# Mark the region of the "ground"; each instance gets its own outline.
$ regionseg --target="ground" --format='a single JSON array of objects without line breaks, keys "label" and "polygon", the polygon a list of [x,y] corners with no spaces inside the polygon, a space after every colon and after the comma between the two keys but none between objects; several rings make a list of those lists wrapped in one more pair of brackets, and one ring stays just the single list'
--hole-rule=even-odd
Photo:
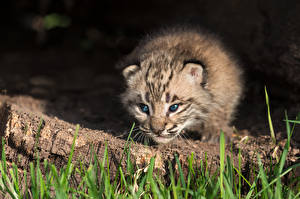
[{"label": "ground", "polygon": [[[74,13],[68,13],[75,21],[71,27],[46,31],[46,34],[37,31],[6,24],[0,34],[1,43],[0,50],[0,101],[2,105],[0,133],[6,137],[13,155],[9,158],[12,162],[19,153],[32,160],[28,135],[32,137],[36,134],[21,134],[29,127],[36,133],[39,119],[43,117],[50,134],[41,134],[41,138],[55,145],[56,133],[60,131],[65,132],[74,132],[75,124],[81,124],[82,143],[88,144],[93,140],[103,148],[104,139],[108,139],[113,156],[118,157],[127,134],[133,123],[120,104],[119,95],[124,86],[120,72],[115,67],[116,62],[133,49],[141,35],[164,22],[182,21],[170,14],[173,10],[183,9],[185,14],[190,14],[190,18],[211,27],[224,36],[224,40],[234,49],[241,61],[241,66],[244,70],[245,92],[232,125],[237,129],[237,135],[241,138],[248,134],[250,140],[247,144],[239,143],[239,138],[234,142],[234,148],[242,147],[244,151],[245,165],[252,160],[253,151],[259,150],[267,159],[274,151],[274,145],[271,144],[264,90],[266,85],[269,95],[272,120],[278,141],[282,149],[286,135],[284,117],[286,112],[290,119],[295,119],[300,111],[300,89],[299,72],[300,42],[297,36],[300,31],[297,19],[299,3],[292,1],[284,7],[290,13],[286,16],[281,2],[276,3],[249,1],[245,3],[222,3],[217,9],[214,1],[200,1],[194,4],[177,5],[155,2],[147,7],[134,3],[123,5],[130,10],[123,9],[121,4],[116,9],[113,2],[100,6],[101,14],[95,15],[83,11],[91,11],[93,7],[74,8]],[[137,143],[137,149],[148,151],[150,155],[161,154],[162,159],[170,157],[174,152],[179,153],[184,157],[188,156],[192,149],[202,159],[205,151],[216,165],[219,154],[218,146],[200,142],[199,140],[188,139],[172,145],[154,146],[149,148]],[[69,134],[60,138],[59,146],[54,149],[40,148],[45,157],[60,165],[68,154],[71,138]],[[295,163],[300,154],[299,149],[300,140],[299,127],[296,126],[291,145],[289,164]],[[17,4],[14,10],[16,21],[31,16],[25,4]],[[167,7],[171,12],[157,11],[157,4],[163,8]],[[24,16],[15,11],[19,9],[26,11]],[[12,120],[10,116],[18,117],[20,122]]]}]

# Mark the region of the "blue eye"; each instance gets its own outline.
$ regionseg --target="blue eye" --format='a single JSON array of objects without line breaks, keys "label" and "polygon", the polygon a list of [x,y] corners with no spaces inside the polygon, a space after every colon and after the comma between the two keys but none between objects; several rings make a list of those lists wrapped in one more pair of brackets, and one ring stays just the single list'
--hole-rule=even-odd
[{"label": "blue eye", "polygon": [[142,104],[139,105],[142,112],[149,114],[149,109],[148,105]]},{"label": "blue eye", "polygon": [[179,106],[179,104],[174,104],[170,106],[169,109],[170,112],[174,112],[177,111],[177,110]]}]

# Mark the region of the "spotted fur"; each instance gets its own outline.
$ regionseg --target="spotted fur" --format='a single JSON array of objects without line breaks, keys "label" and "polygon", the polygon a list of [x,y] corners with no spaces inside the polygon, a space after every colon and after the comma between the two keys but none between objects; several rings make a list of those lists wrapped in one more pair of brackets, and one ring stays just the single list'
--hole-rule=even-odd
[{"label": "spotted fur", "polygon": [[[218,136],[221,129],[226,132],[227,137],[231,137],[231,129],[229,125],[233,118],[234,113],[242,92],[241,71],[236,60],[229,51],[225,49],[217,37],[210,33],[200,30],[180,27],[166,30],[149,37],[141,42],[130,55],[127,56],[122,63],[125,68],[123,74],[127,84],[127,89],[121,96],[122,101],[127,110],[137,119],[140,124],[140,129],[148,136],[158,143],[166,143],[170,141],[180,134],[184,130],[195,130],[201,133],[203,140],[210,141],[215,141]],[[142,112],[140,108],[139,104],[146,104],[149,108],[149,113]],[[178,109],[174,112],[170,111],[170,106],[174,104],[179,104]]]}]

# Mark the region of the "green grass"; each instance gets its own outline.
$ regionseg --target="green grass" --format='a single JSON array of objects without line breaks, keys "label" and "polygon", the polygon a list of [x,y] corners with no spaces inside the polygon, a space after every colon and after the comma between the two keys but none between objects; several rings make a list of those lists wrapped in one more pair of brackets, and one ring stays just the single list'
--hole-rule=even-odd
[{"label": "green grass", "polygon": [[[188,166],[188,170],[185,175],[183,166],[180,162],[178,156],[174,154],[175,160],[173,163],[169,162],[168,167],[168,173],[164,178],[159,171],[155,171],[155,157],[152,157],[150,162],[147,168],[138,168],[130,159],[130,147],[133,142],[128,138],[124,148],[122,158],[126,158],[126,168],[119,167],[113,181],[111,178],[111,169],[109,163],[108,149],[106,145],[103,157],[97,157],[92,149],[91,155],[92,159],[87,166],[81,162],[75,165],[72,162],[76,137],[80,126],[77,125],[72,147],[68,161],[64,168],[57,168],[52,164],[46,161],[41,162],[36,151],[36,161],[29,164],[29,171],[20,171],[14,163],[8,167],[7,165],[4,147],[5,144],[2,138],[2,157],[0,165],[1,178],[0,179],[0,198],[4,197],[19,198],[131,198],[135,199],[142,198],[186,198],[217,198],[238,199],[243,198],[248,199],[257,198],[268,199],[272,198],[281,199],[293,199],[300,198],[300,178],[292,175],[293,169],[300,166],[299,163],[286,168],[284,166],[290,146],[290,140],[296,125],[300,123],[298,117],[294,120],[289,120],[286,113],[285,120],[288,139],[278,162],[274,165],[263,165],[259,155],[257,153],[258,167],[252,166],[250,175],[248,179],[242,175],[241,166],[241,152],[239,151],[239,163],[238,168],[234,166],[230,157],[225,155],[225,142],[224,135],[221,131],[220,142],[220,162],[219,169],[212,174],[209,170],[206,156],[197,166],[193,152],[187,160]],[[282,181],[283,177],[290,176],[284,183]],[[41,131],[42,120],[38,130]]]},{"label": "green grass", "polygon": [[267,108],[267,112],[268,120],[270,131],[270,133],[273,143],[276,144],[276,139],[274,130],[272,120],[271,118],[271,114],[269,102],[269,97],[267,92],[267,88],[265,86],[265,96]]}]

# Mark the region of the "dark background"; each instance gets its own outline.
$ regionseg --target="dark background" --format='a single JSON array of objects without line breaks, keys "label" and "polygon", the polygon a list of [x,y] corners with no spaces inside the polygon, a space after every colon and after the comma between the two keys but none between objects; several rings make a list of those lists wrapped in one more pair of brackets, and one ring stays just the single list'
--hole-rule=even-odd
[{"label": "dark background", "polygon": [[[120,71],[115,68],[116,61],[131,51],[142,36],[158,28],[179,23],[190,23],[204,26],[219,34],[227,45],[233,49],[240,58],[245,74],[245,95],[237,114],[237,118],[234,124],[237,128],[255,134],[268,134],[264,89],[266,85],[270,96],[272,116],[276,131],[280,132],[284,130],[284,111],[287,110],[289,117],[294,119],[300,110],[300,3],[296,0],[283,1],[279,0],[249,0],[245,1],[235,0],[222,1],[216,0],[200,0],[182,1],[166,0],[140,1],[134,0],[130,1],[66,0],[12,0],[2,2],[0,9],[0,89],[2,98],[8,99],[22,106],[28,107],[33,111],[40,111],[67,121],[95,129],[102,129],[118,134],[131,126],[130,122],[118,102],[118,96],[123,86]],[[55,27],[48,30],[44,28],[45,18],[54,13],[71,21],[66,27]]]}]

